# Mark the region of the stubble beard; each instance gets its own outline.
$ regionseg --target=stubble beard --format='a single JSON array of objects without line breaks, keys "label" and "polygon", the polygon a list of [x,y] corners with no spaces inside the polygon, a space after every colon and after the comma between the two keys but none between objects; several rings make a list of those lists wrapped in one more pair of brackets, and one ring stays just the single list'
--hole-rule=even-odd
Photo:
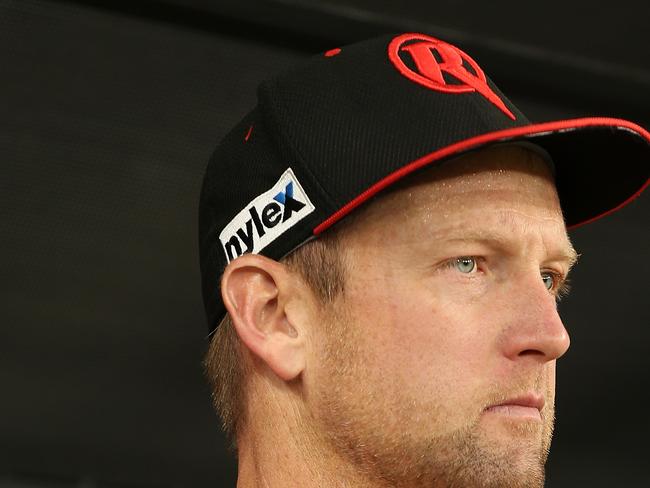
[{"label": "stubble beard", "polygon": [[383,487],[508,488],[540,488],[544,486],[545,474],[544,468],[551,443],[554,421],[553,405],[548,404],[542,412],[542,426],[526,423],[507,424],[513,442],[488,438],[480,425],[481,417],[456,430],[436,435],[431,425],[444,425],[445,412],[441,405],[417,398],[404,398],[397,385],[389,392],[377,387],[382,371],[369,371],[367,364],[381,364],[367,359],[366,353],[361,351],[354,323],[339,317],[336,331],[328,331],[328,344],[322,357],[323,367],[310,418],[314,424],[310,427],[323,445],[323,449],[335,458],[332,465],[343,465],[347,468],[338,472],[351,472],[356,479],[349,483],[333,482],[327,486]]}]

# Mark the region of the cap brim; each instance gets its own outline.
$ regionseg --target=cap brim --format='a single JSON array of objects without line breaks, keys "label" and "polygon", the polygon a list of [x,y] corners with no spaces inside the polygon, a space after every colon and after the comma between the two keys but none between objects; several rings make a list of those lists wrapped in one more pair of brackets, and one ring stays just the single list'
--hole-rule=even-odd
[{"label": "cap brim", "polygon": [[574,228],[594,221],[623,207],[640,195],[650,182],[650,133],[638,125],[626,120],[611,118],[581,118],[534,124],[487,133],[457,142],[425,155],[405,165],[374,184],[329,217],[314,229],[314,234],[318,235],[378,193],[409,174],[430,165],[489,145],[511,141],[528,141],[543,147],[553,159],[556,173],[556,184],[567,228]]}]

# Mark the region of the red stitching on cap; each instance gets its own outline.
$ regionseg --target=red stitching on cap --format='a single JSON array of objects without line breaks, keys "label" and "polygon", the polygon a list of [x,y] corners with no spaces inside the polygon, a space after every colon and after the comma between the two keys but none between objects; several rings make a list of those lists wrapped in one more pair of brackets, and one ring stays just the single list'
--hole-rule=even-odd
[{"label": "red stitching on cap", "polygon": [[244,139],[244,142],[247,142],[251,134],[253,128],[253,124],[251,124],[246,135]]}]

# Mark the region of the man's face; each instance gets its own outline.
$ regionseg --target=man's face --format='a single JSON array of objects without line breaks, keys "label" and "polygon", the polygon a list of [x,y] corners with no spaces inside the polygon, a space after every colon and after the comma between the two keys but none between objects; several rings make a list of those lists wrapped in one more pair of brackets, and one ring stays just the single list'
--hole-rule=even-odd
[{"label": "man's face", "polygon": [[[482,151],[442,166],[410,186],[401,188],[371,205],[345,238],[346,283],[343,298],[324,315],[325,324],[306,379],[309,402],[318,432],[327,439],[327,445],[369,478],[383,477],[389,486],[542,486],[554,420],[555,360],[567,350],[570,340],[556,310],[556,276],[567,275],[573,250],[566,233],[558,198],[549,170],[538,156],[521,148],[504,146]],[[543,396],[544,405],[537,419],[530,408],[486,408],[530,393]]]}]

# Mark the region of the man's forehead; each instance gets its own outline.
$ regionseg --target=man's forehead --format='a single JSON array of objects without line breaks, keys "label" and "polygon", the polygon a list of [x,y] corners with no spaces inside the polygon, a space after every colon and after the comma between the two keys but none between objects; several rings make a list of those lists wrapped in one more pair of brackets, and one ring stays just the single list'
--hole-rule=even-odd
[{"label": "man's forehead", "polygon": [[520,147],[503,146],[449,161],[445,167],[432,169],[406,181],[377,199],[353,217],[355,223],[350,227],[358,232],[358,239],[390,239],[395,242],[470,240],[505,244],[509,238],[512,247],[514,235],[520,238],[542,233],[555,249],[554,253],[564,255],[572,262],[576,255],[569,240],[551,170],[539,155]]}]

